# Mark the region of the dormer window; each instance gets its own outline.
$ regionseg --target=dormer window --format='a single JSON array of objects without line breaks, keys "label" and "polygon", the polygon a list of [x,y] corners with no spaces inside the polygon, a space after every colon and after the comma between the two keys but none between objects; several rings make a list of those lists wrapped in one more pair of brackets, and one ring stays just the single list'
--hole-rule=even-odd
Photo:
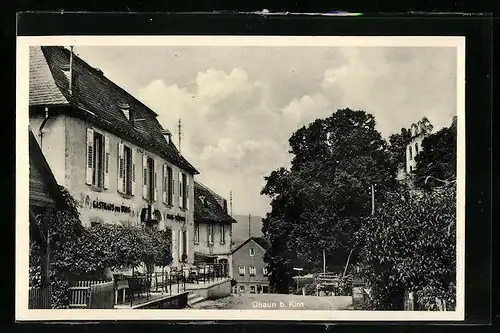
[{"label": "dormer window", "polygon": [[171,132],[165,129],[163,129],[162,128],[161,133],[164,137],[166,142],[169,144],[170,144],[171,140]]},{"label": "dormer window", "polygon": [[126,118],[129,122],[131,120],[130,113],[130,108],[129,104],[125,103],[121,103],[120,105],[119,103],[119,107]]}]

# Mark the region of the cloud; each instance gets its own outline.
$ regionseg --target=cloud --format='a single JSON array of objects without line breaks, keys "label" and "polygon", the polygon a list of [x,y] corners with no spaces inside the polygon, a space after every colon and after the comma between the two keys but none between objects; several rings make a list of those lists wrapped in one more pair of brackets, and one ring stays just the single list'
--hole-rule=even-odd
[{"label": "cloud", "polygon": [[288,162],[286,142],[280,128],[283,118],[272,106],[272,92],[268,83],[256,81],[252,81],[247,72],[239,68],[235,68],[229,73],[212,69],[198,73],[196,79],[186,86],[168,85],[163,80],[155,80],[139,91],[139,98],[158,113],[160,123],[175,133],[178,119],[182,120],[182,139],[181,150],[184,156],[197,167],[200,172],[199,179],[227,198],[230,190],[236,193],[246,193],[235,198],[235,207],[246,207],[244,213],[264,214],[266,198],[257,198],[264,183],[263,177],[272,170]]},{"label": "cloud", "polygon": [[[266,76],[257,71],[249,71],[240,63],[232,68],[224,70],[213,68],[197,72],[182,85],[168,84],[161,77],[138,89],[137,97],[158,113],[160,122],[174,133],[176,138],[178,119],[182,119],[182,153],[200,172],[198,179],[226,198],[233,191],[234,213],[264,215],[269,208],[269,199],[259,194],[264,182],[263,177],[280,166],[288,166],[291,158],[288,152],[288,139],[295,130],[317,118],[326,118],[338,109],[347,107],[372,113],[377,121],[377,127],[386,137],[426,115],[436,128],[448,125],[456,109],[455,93],[456,88],[455,73],[454,49],[362,48],[336,48],[336,58],[343,61],[323,62],[323,75],[308,81],[289,81],[300,76],[277,77],[272,75]],[[317,62],[314,66],[316,72],[321,67]],[[301,80],[307,76],[301,71]]]}]

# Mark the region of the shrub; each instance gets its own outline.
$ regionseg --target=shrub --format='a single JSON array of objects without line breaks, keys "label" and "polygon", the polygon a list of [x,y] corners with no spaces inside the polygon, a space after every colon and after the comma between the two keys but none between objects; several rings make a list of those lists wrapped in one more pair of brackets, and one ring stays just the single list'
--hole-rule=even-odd
[{"label": "shrub", "polygon": [[[51,248],[50,277],[53,292],[52,299],[52,306],[56,308],[64,308],[69,304],[68,293],[69,281],[80,276],[90,275],[108,268],[136,267],[141,264],[167,266],[172,260],[170,249],[171,240],[169,232],[143,227],[129,227],[107,224],[84,228],[80,221],[76,202],[65,188],[61,188],[65,199],[65,206],[55,213],[49,221],[50,247]],[[40,284],[40,275],[41,251],[36,243],[30,241],[30,286],[36,286]]]},{"label": "shrub", "polygon": [[449,300],[449,304],[454,304],[455,294],[453,287],[456,281],[455,262],[456,255],[455,236],[456,206],[456,189],[452,184],[438,190],[411,196],[407,192],[393,195],[388,201],[379,204],[379,208],[375,215],[365,221],[363,228],[366,236],[363,251],[362,273],[371,287],[375,308],[382,310],[401,310],[404,306],[404,294],[408,291],[416,292],[425,290],[424,294]]}]

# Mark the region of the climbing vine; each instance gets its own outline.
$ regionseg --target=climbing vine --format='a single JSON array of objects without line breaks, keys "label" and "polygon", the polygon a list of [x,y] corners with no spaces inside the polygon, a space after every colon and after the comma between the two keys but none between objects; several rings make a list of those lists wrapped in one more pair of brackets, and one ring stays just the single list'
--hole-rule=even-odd
[{"label": "climbing vine", "polygon": [[[142,264],[162,266],[170,264],[171,260],[171,240],[168,232],[146,227],[131,227],[119,225],[104,224],[86,228],[81,223],[76,202],[65,188],[61,187],[65,202],[64,206],[55,213],[49,221],[50,253],[50,267],[49,271],[52,288],[52,306],[56,308],[65,308],[69,302],[68,295],[69,281],[84,276],[95,276],[103,273],[105,268],[114,269],[119,269],[127,267],[136,267]],[[36,242],[30,241],[30,286],[41,285],[41,274],[40,270],[42,251]]]}]

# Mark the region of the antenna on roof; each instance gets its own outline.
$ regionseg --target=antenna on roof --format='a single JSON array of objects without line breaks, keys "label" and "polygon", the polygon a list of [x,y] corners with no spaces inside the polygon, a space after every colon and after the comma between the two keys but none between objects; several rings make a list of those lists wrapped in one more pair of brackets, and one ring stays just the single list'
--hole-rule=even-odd
[{"label": "antenna on roof", "polygon": [[179,152],[181,152],[181,137],[182,133],[181,132],[181,119],[179,119],[178,122],[178,144]]},{"label": "antenna on roof", "polygon": [[248,219],[248,236],[250,239],[251,235],[251,214],[249,214]]}]

